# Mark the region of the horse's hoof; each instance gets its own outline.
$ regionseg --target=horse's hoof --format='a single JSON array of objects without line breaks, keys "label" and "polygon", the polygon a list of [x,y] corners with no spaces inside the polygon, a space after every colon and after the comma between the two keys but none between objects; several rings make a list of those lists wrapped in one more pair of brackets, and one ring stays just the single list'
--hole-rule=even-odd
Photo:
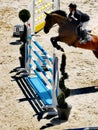
[{"label": "horse's hoof", "polygon": [[64,49],[62,48],[61,47],[61,51],[64,52]]}]

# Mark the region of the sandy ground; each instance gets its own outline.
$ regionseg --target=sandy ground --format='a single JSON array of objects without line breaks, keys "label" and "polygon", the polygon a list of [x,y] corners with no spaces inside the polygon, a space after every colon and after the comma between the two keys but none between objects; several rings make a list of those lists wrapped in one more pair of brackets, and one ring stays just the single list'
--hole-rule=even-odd
[{"label": "sandy ground", "polygon": [[[16,40],[17,39],[12,37],[13,31],[13,26],[21,23],[18,18],[18,13],[20,9],[26,8],[30,0],[13,0],[0,0],[0,76],[0,130],[38,130],[44,126],[44,128],[54,130],[61,130],[69,128],[73,128],[88,127],[98,126],[98,92],[92,92],[85,94],[76,95],[68,97],[67,101],[72,105],[72,110],[68,121],[61,121],[56,118],[46,119],[42,119],[38,122],[36,115],[35,117],[33,116],[35,113],[33,109],[30,104],[26,101],[22,102],[19,102],[19,99],[22,99],[26,97],[24,95],[17,84],[11,77],[13,73],[11,75],[10,71],[19,66],[19,62],[18,57],[20,56],[19,51],[19,49],[20,45],[12,45],[9,43],[16,41]],[[81,49],[67,46],[67,45],[62,43],[62,45],[66,53],[67,59],[67,63],[66,70],[69,74],[69,78],[66,82],[66,86],[71,89],[76,89],[90,87],[90,88],[93,86],[97,87],[98,85],[98,61],[95,57],[91,51]],[[98,35],[98,13],[97,15],[98,7],[98,1],[96,0],[74,0],[78,5],[78,7],[82,10],[86,12],[90,15],[91,19],[89,23],[88,28],[92,29],[92,33]],[[57,32],[57,28],[56,27],[51,30],[49,34],[47,36],[42,30],[39,34],[42,36],[36,38],[40,43],[47,51],[47,52],[51,54],[53,49],[51,44],[49,40],[51,36],[55,36]],[[61,9],[68,11],[68,4],[73,0],[69,0],[67,1],[61,0]],[[55,51],[59,58],[61,57],[62,53],[56,50],[57,51]],[[52,124],[52,126],[50,127],[46,127],[50,124]]]}]

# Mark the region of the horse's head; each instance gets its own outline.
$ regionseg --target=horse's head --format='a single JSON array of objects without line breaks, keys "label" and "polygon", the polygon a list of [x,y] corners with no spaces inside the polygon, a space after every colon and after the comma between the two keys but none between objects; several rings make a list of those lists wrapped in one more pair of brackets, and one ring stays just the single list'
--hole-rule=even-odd
[{"label": "horse's head", "polygon": [[46,15],[45,21],[44,32],[47,33],[48,33],[50,29],[51,29],[53,25],[52,19],[51,16],[52,18],[51,14],[49,14],[45,12],[44,12]]},{"label": "horse's head", "polygon": [[65,12],[61,10],[57,10],[55,11],[54,11],[50,13],[49,14],[45,12],[46,16],[45,21],[44,32],[47,33],[48,33],[50,29],[51,29],[54,24],[58,23],[61,19],[60,20],[61,17],[59,16],[67,17],[67,16],[66,12]]}]

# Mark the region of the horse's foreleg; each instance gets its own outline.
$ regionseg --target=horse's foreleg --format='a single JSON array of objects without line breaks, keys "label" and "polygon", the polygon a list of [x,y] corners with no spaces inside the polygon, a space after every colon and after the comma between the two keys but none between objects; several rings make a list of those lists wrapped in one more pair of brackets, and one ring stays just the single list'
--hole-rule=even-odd
[{"label": "horse's foreleg", "polygon": [[51,40],[53,47],[54,47],[58,50],[62,50],[60,51],[64,52],[64,50],[59,44],[58,46],[57,40],[58,42],[58,37],[53,37],[49,40]]}]

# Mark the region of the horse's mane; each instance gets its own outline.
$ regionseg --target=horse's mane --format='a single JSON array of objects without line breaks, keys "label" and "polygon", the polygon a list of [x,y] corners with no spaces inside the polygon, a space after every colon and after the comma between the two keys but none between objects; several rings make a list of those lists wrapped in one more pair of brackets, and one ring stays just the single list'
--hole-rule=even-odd
[{"label": "horse's mane", "polygon": [[64,11],[60,10],[56,10],[56,11],[51,12],[51,14],[55,13],[62,16],[67,17],[67,13]]},{"label": "horse's mane", "polygon": [[[51,12],[51,14],[56,13],[57,14],[65,17],[68,18],[67,13],[65,11],[61,10],[58,10]],[[71,16],[71,21],[68,19],[69,22],[73,24],[76,24],[77,26],[78,22],[79,21],[77,21],[72,17]]]}]

